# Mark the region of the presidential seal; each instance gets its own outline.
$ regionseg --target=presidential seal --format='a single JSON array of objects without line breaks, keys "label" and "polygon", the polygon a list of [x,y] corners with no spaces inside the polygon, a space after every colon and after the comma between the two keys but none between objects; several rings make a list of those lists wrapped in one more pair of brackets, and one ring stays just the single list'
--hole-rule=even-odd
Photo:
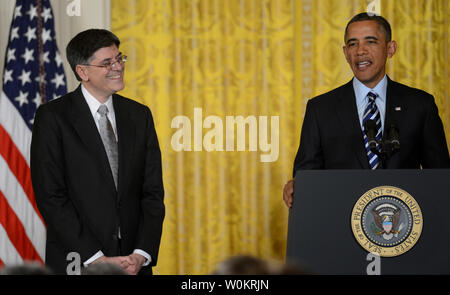
[{"label": "presidential seal", "polygon": [[410,250],[418,241],[422,230],[423,222],[421,210],[417,202],[410,194],[403,190],[392,186],[379,186],[368,191],[359,198],[354,206],[351,216],[351,225],[354,236],[359,244],[367,251],[377,253],[383,257],[392,257],[400,255]]}]

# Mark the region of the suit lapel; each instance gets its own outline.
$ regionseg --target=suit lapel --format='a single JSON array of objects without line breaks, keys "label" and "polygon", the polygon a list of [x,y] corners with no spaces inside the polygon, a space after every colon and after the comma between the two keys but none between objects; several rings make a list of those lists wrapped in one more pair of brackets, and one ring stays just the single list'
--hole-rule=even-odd
[{"label": "suit lapel", "polygon": [[123,189],[127,187],[127,183],[130,178],[126,176],[132,172],[130,166],[132,162],[134,146],[135,142],[135,126],[126,104],[124,104],[123,98],[115,94],[113,97],[113,102],[116,119],[117,132],[118,138],[119,161],[118,188],[118,197],[121,198],[121,193]]},{"label": "suit lapel", "polygon": [[388,131],[391,125],[395,125],[399,129],[398,122],[402,122],[401,117],[403,113],[406,109],[406,106],[402,98],[402,94],[398,92],[395,83],[397,82],[392,81],[388,76],[387,78],[388,80],[386,98],[386,103],[385,124],[385,128],[383,136],[383,141],[388,135]]},{"label": "suit lapel", "polygon": [[[383,141],[387,139],[389,135],[389,131],[392,125],[396,127],[400,135],[400,142],[402,141],[400,131],[402,127],[398,125],[402,122],[407,122],[404,117],[405,113],[407,109],[407,102],[404,97],[402,93],[398,89],[396,83],[387,76],[388,82],[387,86],[386,101],[385,124],[383,135]],[[395,167],[399,167],[401,165],[397,162],[401,159],[394,154],[387,162],[387,168]]]},{"label": "suit lapel", "polygon": [[356,98],[354,92],[352,80],[341,88],[338,97],[336,107],[337,114],[342,124],[342,136],[350,140],[349,144],[352,148],[358,161],[360,164],[362,169],[368,169],[369,167],[366,150],[364,146],[363,136],[362,133],[356,105]]},{"label": "suit lapel", "polygon": [[92,161],[97,162],[103,175],[109,186],[115,187],[113,178],[104,146],[92,115],[83,95],[81,89],[81,85],[73,92],[72,99],[72,108],[71,112],[73,125],[81,140],[92,157]]}]

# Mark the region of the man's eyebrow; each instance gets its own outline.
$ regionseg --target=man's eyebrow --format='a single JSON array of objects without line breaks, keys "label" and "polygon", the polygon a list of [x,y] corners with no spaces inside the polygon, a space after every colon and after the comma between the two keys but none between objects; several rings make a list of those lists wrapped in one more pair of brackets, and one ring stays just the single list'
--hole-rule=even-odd
[{"label": "man's eyebrow", "polygon": [[378,40],[378,38],[374,36],[367,36],[366,35],[365,40]]},{"label": "man's eyebrow", "polygon": [[[379,39],[375,36],[370,36],[370,35],[363,38],[366,40],[374,40],[378,41]],[[347,40],[346,44],[350,44],[349,43],[358,41],[358,39],[356,38],[349,38],[351,39]]]},{"label": "man's eyebrow", "polygon": [[[105,58],[105,59],[100,62],[103,62],[109,61],[113,58]],[[123,52],[120,52],[116,55],[115,59],[117,59],[117,57],[118,57],[123,54],[121,53]]]},{"label": "man's eyebrow", "polygon": [[346,44],[348,44],[348,43],[357,41],[357,38],[351,38],[347,40]]}]

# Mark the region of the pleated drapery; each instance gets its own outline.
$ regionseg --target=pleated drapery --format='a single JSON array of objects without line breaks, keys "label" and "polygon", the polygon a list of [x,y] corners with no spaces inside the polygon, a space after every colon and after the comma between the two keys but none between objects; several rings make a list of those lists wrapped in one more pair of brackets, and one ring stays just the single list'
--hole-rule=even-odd
[{"label": "pleated drapery", "polygon": [[153,114],[162,152],[166,213],[159,259],[155,274],[207,274],[214,270],[217,263],[234,255],[246,253],[267,259],[285,260],[288,212],[282,201],[282,187],[291,178],[293,162],[298,147],[306,100],[348,82],[353,77],[342,52],[344,30],[347,22],[353,15],[366,10],[371,3],[377,4],[381,13],[392,25],[393,37],[398,43],[398,51],[388,63],[387,74],[394,80],[434,94],[449,141],[450,133],[449,55],[450,3],[446,0],[383,0],[379,1],[349,0],[336,1],[332,0],[166,0],[111,0],[111,29],[122,41],[120,50],[129,57],[126,66],[125,80],[126,88],[120,93],[149,106]]}]

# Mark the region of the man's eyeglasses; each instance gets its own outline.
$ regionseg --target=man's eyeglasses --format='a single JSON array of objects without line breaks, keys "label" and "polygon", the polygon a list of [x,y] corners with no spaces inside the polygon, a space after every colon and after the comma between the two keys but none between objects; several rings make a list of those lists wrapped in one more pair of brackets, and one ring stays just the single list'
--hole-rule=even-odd
[{"label": "man's eyeglasses", "polygon": [[124,64],[127,60],[127,56],[125,55],[121,55],[117,57],[115,61],[113,61],[105,62],[100,65],[86,64],[81,64],[85,66],[90,66],[106,68],[106,69],[111,70],[112,70],[118,62],[120,65],[124,65]]}]

